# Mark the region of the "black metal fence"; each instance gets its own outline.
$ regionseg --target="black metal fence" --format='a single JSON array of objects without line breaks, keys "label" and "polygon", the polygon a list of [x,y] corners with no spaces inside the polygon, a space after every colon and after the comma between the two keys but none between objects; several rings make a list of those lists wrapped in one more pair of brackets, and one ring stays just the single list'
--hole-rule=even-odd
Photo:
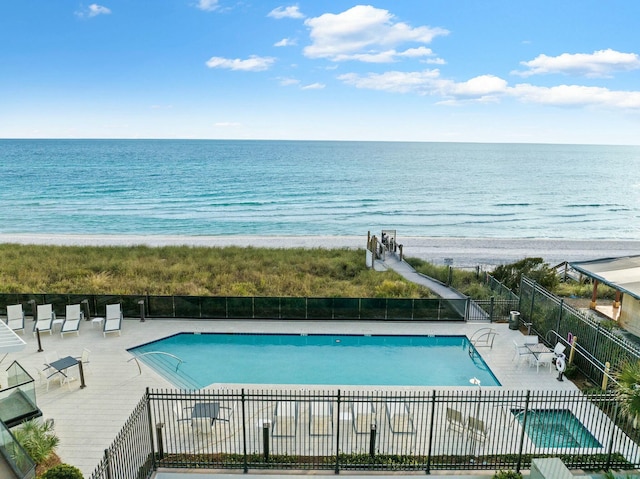
[{"label": "black metal fence", "polygon": [[22,303],[27,314],[34,314],[37,304],[51,304],[56,315],[64,316],[66,305],[71,304],[83,303],[88,310],[89,316],[104,316],[107,304],[121,303],[124,317],[139,317],[143,314],[153,318],[234,319],[282,319],[385,320],[448,321],[465,321],[470,300],[464,299],[337,298],[289,297],[209,297],[187,296],[113,295],[42,294],[0,294],[0,314],[5,313],[7,305]]},{"label": "black metal fence", "polygon": [[635,361],[640,360],[640,347],[624,338],[602,327],[598,321],[564,303],[562,299],[555,296],[530,279],[523,277],[520,288],[520,304],[519,308],[521,321],[531,324],[531,332],[537,334],[548,342],[552,346],[558,341],[568,345],[569,336],[575,337],[578,345],[574,363],[588,378],[596,384],[600,384],[605,374],[606,363],[609,362],[613,371],[624,361]]},{"label": "black metal fence", "polygon": [[155,468],[185,468],[278,469],[413,471],[527,469],[533,457],[560,457],[570,469],[602,470],[640,467],[639,432],[620,409],[614,395],[607,393],[586,396],[576,391],[512,391],[477,387],[465,390],[383,391],[246,390],[149,390],[91,478],[95,479],[144,478]]},{"label": "black metal fence", "polygon": [[472,306],[469,310],[467,319],[471,321],[487,320],[494,322],[509,321],[511,310],[517,310],[519,306],[519,299],[499,299],[492,298],[488,300],[472,300]]}]

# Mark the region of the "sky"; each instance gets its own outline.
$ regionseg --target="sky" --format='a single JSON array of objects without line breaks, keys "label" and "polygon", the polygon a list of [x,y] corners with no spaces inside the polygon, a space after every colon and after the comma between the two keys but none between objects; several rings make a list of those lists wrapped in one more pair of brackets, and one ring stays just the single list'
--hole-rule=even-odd
[{"label": "sky", "polygon": [[124,138],[245,139],[557,143],[640,145],[640,0],[373,0],[366,2],[335,0],[304,0],[294,3],[266,0],[101,0],[97,3],[62,0],[3,0],[0,4],[0,138]]}]

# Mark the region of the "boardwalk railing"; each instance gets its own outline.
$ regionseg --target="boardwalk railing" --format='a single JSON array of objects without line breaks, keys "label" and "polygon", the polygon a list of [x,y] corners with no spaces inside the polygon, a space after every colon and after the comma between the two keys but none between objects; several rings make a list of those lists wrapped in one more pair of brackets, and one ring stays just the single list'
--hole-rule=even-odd
[{"label": "boardwalk railing", "polygon": [[614,396],[609,393],[585,396],[576,391],[512,391],[479,387],[465,390],[384,391],[259,390],[149,390],[91,477],[95,479],[144,478],[155,468],[223,468],[244,470],[269,469],[357,470],[398,471],[527,469],[534,457],[560,457],[570,469],[602,470],[640,467],[639,434],[632,421],[623,414]]}]

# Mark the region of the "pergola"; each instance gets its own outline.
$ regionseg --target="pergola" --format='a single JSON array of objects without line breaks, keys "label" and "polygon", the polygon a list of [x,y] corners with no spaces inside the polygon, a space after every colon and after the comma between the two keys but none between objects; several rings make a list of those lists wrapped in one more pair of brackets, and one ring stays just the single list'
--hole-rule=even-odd
[{"label": "pergola", "polygon": [[599,283],[604,284],[614,289],[616,292],[613,308],[620,308],[621,294],[626,294],[640,301],[640,256],[626,256],[628,257],[609,258],[578,262],[569,263],[572,268],[588,277],[594,279],[590,308],[595,310],[597,302],[597,288]]}]

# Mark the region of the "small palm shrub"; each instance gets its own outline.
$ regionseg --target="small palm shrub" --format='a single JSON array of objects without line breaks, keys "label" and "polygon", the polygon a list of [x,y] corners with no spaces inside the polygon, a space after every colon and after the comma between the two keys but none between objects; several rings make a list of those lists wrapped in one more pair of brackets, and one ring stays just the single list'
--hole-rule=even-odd
[{"label": "small palm shrub", "polygon": [[74,466],[67,464],[59,464],[49,469],[40,476],[40,479],[83,479],[83,476],[80,470]]},{"label": "small palm shrub", "polygon": [[13,433],[18,443],[21,445],[36,464],[44,464],[54,453],[59,443],[59,439],[55,434],[53,430],[53,420],[50,419],[42,422],[34,419],[22,423],[21,427],[16,429]]}]

